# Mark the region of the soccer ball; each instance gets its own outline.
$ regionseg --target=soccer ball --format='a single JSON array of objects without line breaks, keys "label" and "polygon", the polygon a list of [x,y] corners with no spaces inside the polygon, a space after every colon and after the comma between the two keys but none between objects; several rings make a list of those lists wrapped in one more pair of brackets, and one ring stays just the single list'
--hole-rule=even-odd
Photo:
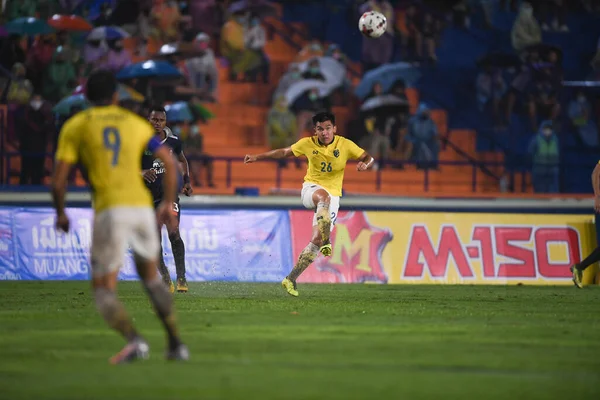
[{"label": "soccer ball", "polygon": [[383,35],[386,31],[387,26],[387,22],[386,18],[382,13],[375,11],[368,11],[361,16],[359,20],[359,29],[362,34],[367,37],[372,38],[378,38]]}]

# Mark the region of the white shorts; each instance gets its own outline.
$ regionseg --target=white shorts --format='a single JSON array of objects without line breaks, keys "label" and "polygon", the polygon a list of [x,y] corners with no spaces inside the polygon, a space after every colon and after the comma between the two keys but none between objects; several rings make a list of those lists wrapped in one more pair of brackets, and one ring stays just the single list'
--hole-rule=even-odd
[{"label": "white shorts", "polygon": [[[329,209],[331,218],[331,230],[335,229],[334,228],[335,222],[337,218],[339,207],[340,197],[331,195],[326,189],[319,185],[308,182],[304,182],[301,193],[301,198],[303,206],[308,209],[316,209],[316,205],[313,200],[313,195],[317,190],[321,189],[326,191],[330,196],[330,205]],[[313,217],[313,226],[317,226],[317,218],[316,213]]]},{"label": "white shorts", "polygon": [[102,276],[117,271],[124,265],[126,250],[130,247],[136,257],[149,261],[158,259],[160,247],[155,211],[150,207],[118,207],[105,210],[95,216],[92,237],[91,256],[92,276]]}]

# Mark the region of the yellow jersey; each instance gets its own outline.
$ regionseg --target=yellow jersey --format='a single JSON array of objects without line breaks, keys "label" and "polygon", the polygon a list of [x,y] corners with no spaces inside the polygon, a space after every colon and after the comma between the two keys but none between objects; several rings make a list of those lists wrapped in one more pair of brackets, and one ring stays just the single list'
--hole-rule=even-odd
[{"label": "yellow jersey", "polygon": [[155,135],[154,129],[148,121],[118,106],[111,105],[90,108],[75,115],[64,124],[59,136],[56,160],[72,164],[80,163],[87,174],[92,190],[92,204],[96,213],[114,207],[152,207],[152,199],[149,191],[145,185],[141,173],[141,156]]},{"label": "yellow jersey", "polygon": [[359,159],[365,151],[347,138],[335,135],[332,143],[326,146],[320,144],[316,135],[304,138],[291,146],[291,150],[296,158],[304,154],[308,160],[308,166],[304,181],[317,184],[323,187],[333,196],[341,196],[344,173],[347,161]]}]

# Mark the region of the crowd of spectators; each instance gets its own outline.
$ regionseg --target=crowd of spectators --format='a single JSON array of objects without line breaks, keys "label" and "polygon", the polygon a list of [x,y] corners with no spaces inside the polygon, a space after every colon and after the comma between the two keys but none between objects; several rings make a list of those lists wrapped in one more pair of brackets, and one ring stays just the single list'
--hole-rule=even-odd
[{"label": "crowd of spectators", "polygon": [[[85,32],[48,29],[49,32],[12,34],[0,38],[0,101],[8,105],[6,140],[22,153],[20,183],[25,184],[42,184],[46,173],[46,153],[54,152],[58,131],[68,118],[87,106],[75,101],[65,108],[56,105],[77,93],[93,68],[102,68],[118,72],[134,63],[150,59],[165,60],[178,68],[184,78],[163,82],[159,79],[132,79],[122,82],[142,94],[143,101],[124,100],[120,104],[144,116],[149,107],[179,101],[187,101],[191,104],[217,100],[218,67],[217,60],[211,46],[211,35],[218,40],[227,5],[224,1],[200,0],[185,2],[155,0],[95,1],[82,2],[25,0],[3,2],[0,25],[21,18],[37,18],[42,24],[53,15],[79,15],[91,23],[93,30]],[[203,150],[203,140],[197,123],[192,124],[172,121],[176,131],[186,142],[192,168],[197,170],[204,165],[208,171],[206,182],[212,187],[212,162]],[[255,52],[260,44],[260,33],[256,33],[251,45]],[[199,173],[195,175],[197,185],[202,184]],[[161,49],[155,54],[150,54],[149,48]],[[109,37],[106,33],[107,29],[113,34]]]}]

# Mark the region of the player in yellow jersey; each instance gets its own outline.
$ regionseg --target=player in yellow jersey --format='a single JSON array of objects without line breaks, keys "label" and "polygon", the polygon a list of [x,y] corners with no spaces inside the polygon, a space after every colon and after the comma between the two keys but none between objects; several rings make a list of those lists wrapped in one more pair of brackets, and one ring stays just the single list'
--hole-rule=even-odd
[{"label": "player in yellow jersey", "polygon": [[[188,360],[189,354],[188,349],[179,339],[173,307],[172,296],[158,274],[159,239],[156,227],[156,218],[171,226],[176,222],[171,210],[176,194],[176,166],[170,152],[155,136],[153,127],[146,120],[116,105],[117,100],[117,82],[113,73],[106,71],[97,71],[91,74],[87,82],[87,97],[95,106],[77,114],[66,122],[60,133],[52,182],[52,194],[57,216],[56,224],[58,229],[68,232],[70,223],[65,210],[65,199],[67,178],[74,164],[81,164],[88,177],[92,192],[92,204],[95,211],[91,250],[91,278],[96,307],[110,327],[122,334],[127,341],[126,346],[109,361],[114,364],[147,358],[149,354],[149,345],[136,330],[116,294],[116,289],[119,270],[124,262],[124,255],[129,244],[133,252],[137,271],[160,320],[164,325],[168,338],[167,359]],[[143,153],[147,148],[163,161],[166,169],[163,201],[155,215],[151,196],[143,181],[140,162]]]},{"label": "player in yellow jersey", "polygon": [[319,252],[326,256],[330,256],[332,252],[330,241],[330,234],[333,229],[339,208],[339,201],[342,194],[342,187],[345,168],[348,160],[358,160],[357,171],[365,171],[373,165],[374,159],[366,152],[350,140],[336,134],[335,116],[328,112],[321,112],[312,117],[315,132],[314,136],[301,139],[290,147],[279,149],[256,155],[246,155],[244,162],[251,163],[266,159],[279,159],[292,156],[298,157],[306,156],[308,160],[308,166],[303,185],[301,195],[302,204],[307,208],[315,210],[312,239],[301,253],[297,263],[289,275],[282,281],[282,285],[291,296],[298,296],[296,280],[316,258]]}]

